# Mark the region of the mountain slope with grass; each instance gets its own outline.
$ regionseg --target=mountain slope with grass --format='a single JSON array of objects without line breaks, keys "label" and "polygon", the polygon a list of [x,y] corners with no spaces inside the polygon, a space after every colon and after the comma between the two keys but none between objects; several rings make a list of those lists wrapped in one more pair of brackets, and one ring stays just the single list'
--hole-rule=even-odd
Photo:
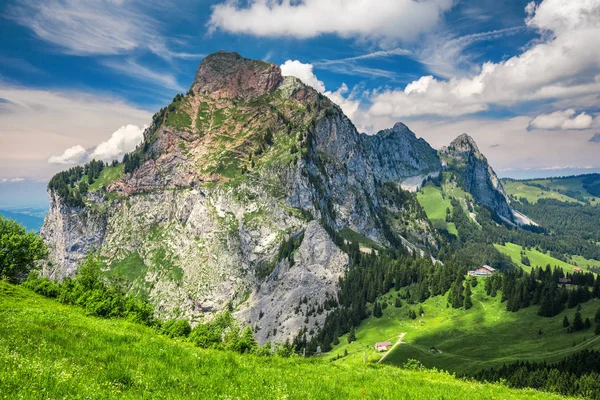
[{"label": "mountain slope with grass", "polygon": [[114,399],[165,398],[173,399],[184,398],[324,399],[337,398],[395,399],[540,399],[565,398],[531,390],[514,390],[495,384],[485,384],[459,380],[448,374],[432,371],[404,370],[388,366],[357,363],[344,365],[321,359],[262,357],[212,350],[201,350],[184,341],[172,340],[158,334],[150,328],[119,320],[105,320],[85,316],[81,310],[41,297],[24,288],[0,282],[0,396],[8,398],[101,398]]}]

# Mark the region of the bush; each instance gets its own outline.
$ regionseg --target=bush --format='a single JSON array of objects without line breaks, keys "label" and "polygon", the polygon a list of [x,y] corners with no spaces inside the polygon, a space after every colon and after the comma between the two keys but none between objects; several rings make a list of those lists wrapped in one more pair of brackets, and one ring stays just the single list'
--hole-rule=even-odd
[{"label": "bush", "polygon": [[169,337],[173,338],[180,337],[188,337],[192,330],[191,326],[187,320],[178,320],[172,319],[167,321],[163,324],[161,329],[162,333]]}]

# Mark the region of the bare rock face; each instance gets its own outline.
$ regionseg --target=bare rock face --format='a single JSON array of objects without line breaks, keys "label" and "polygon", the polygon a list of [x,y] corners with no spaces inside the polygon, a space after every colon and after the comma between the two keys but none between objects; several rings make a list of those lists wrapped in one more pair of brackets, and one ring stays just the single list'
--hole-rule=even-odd
[{"label": "bare rock face", "polygon": [[277,65],[261,61],[246,59],[234,52],[226,52],[222,51],[208,56],[202,61],[197,71],[192,87],[197,92],[207,93],[219,97],[256,97],[270,92],[276,88],[283,80],[280,69]]},{"label": "bare rock face", "polygon": [[348,255],[342,252],[332,241],[327,233],[317,221],[311,221],[303,231],[303,240],[293,259],[293,266],[288,259],[278,263],[272,274],[258,288],[254,295],[255,299],[252,307],[240,312],[237,316],[255,328],[257,340],[262,343],[267,341],[282,342],[293,339],[293,334],[305,326],[314,327],[322,326],[328,313],[325,311],[308,316],[308,311],[311,307],[316,309],[322,306],[328,298],[335,298],[339,279],[348,263]]},{"label": "bare rock face", "polygon": [[495,213],[507,222],[514,223],[514,212],[510,204],[507,196],[497,176],[485,157],[479,150],[474,140],[468,134],[463,134],[458,137],[446,148],[441,152],[457,161],[456,167],[462,178],[466,190],[470,192],[475,198],[479,202]]},{"label": "bare rock face", "polygon": [[[424,139],[418,137],[404,124],[399,122],[395,124],[393,128],[381,131],[374,135],[361,135],[361,140],[363,144],[365,155],[369,160],[374,170],[374,174],[380,182],[407,182],[411,187],[423,181],[424,177],[430,174],[436,175],[441,169],[441,163],[437,153]],[[414,177],[421,177],[420,182],[414,182],[409,180]]]}]

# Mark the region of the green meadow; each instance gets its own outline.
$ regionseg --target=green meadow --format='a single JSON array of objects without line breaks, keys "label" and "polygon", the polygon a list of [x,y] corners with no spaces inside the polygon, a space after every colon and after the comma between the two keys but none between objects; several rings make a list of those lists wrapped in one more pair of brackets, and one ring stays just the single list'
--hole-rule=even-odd
[{"label": "green meadow", "polygon": [[454,223],[452,222],[446,222],[446,210],[448,209],[452,210],[452,206],[449,197],[442,194],[441,188],[436,187],[431,184],[427,184],[421,188],[417,194],[417,197],[419,202],[425,211],[428,218],[436,229],[445,230],[458,237],[458,232]]},{"label": "green meadow", "polygon": [[565,202],[572,202],[581,204],[581,202],[573,198],[549,189],[541,189],[541,188],[529,185],[525,182],[512,180],[504,180],[503,183],[506,193],[513,196],[517,199],[526,198],[528,202],[533,204],[537,203],[539,199],[553,199]]},{"label": "green meadow", "polygon": [[500,385],[459,380],[447,373],[401,369],[395,367],[361,362],[353,364],[333,363],[324,357],[308,359],[252,356],[223,351],[200,349],[187,342],[169,339],[156,333],[153,329],[119,320],[107,320],[88,317],[80,309],[63,305],[22,288],[0,281],[0,399],[6,399],[151,399],[443,399],[558,399],[562,397],[530,390],[513,390]]},{"label": "green meadow", "polygon": [[592,260],[588,260],[580,256],[573,257],[573,260],[578,260],[577,266],[560,260],[553,257],[548,254],[539,251],[535,249],[526,249],[525,253],[530,262],[530,266],[524,265],[521,261],[521,251],[523,250],[522,246],[511,243],[507,243],[504,245],[494,244],[495,247],[502,253],[510,256],[512,261],[522,268],[527,272],[530,272],[532,268],[538,266],[544,268],[548,265],[552,267],[556,266],[562,268],[565,273],[574,273],[573,269],[577,267],[585,269],[590,265],[593,266],[599,261]]},{"label": "green meadow", "polygon": [[[402,366],[410,359],[417,359],[426,367],[440,369],[458,373],[473,373],[481,369],[521,360],[555,362],[583,349],[600,349],[600,336],[595,336],[593,327],[587,330],[569,334],[562,324],[565,314],[572,321],[576,309],[568,309],[553,318],[539,317],[537,306],[531,306],[515,313],[506,311],[506,304],[500,302],[501,292],[495,297],[488,297],[484,290],[484,278],[478,278],[479,283],[473,290],[473,307],[469,310],[447,308],[446,296],[438,296],[428,299],[422,304],[424,315],[413,320],[408,317],[409,308],[419,312],[419,305],[410,305],[404,302],[401,308],[394,307],[394,300],[398,292],[392,291],[381,298],[389,303],[381,318],[370,317],[362,323],[356,331],[356,342],[348,344],[347,335],[340,338],[340,344],[334,347],[330,354],[332,358],[342,357],[334,363],[357,364],[365,358],[375,363],[382,355],[374,350],[375,342],[389,341],[394,344],[401,334],[405,334],[403,341],[386,356],[384,363]],[[589,316],[591,320],[600,305],[600,301],[596,300],[582,304],[581,312],[584,319]]]}]

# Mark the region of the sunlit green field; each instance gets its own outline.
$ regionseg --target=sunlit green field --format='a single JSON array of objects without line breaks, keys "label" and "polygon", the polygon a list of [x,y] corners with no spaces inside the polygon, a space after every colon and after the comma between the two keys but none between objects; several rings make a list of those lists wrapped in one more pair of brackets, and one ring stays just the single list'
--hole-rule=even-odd
[{"label": "sunlit green field", "polygon": [[[369,317],[356,331],[357,342],[347,344],[347,336],[340,338],[340,344],[333,349],[331,356],[343,355],[346,350],[350,355],[335,362],[353,364],[361,361],[365,355],[370,360],[378,360],[382,355],[374,350],[374,342],[389,341],[395,344],[400,333],[405,333],[404,342],[396,347],[383,362],[402,366],[408,359],[416,359],[428,367],[434,367],[454,372],[467,373],[520,360],[539,361],[557,361],[577,351],[587,348],[600,349],[600,337],[594,335],[593,327],[586,331],[568,334],[562,323],[565,314],[572,320],[576,309],[566,310],[551,319],[537,316],[538,306],[533,306],[515,313],[506,311],[505,304],[500,302],[501,292],[493,299],[484,293],[484,278],[479,278],[479,285],[473,289],[473,308],[468,310],[448,308],[445,295],[427,299],[423,305],[424,315],[413,320],[407,317],[410,306],[417,312],[419,306],[405,304],[400,308],[395,308],[393,302],[383,311],[384,315],[380,318]],[[592,318],[600,304],[597,300],[582,304],[582,316]],[[397,295],[393,290],[385,296],[390,299]]]},{"label": "sunlit green field", "polygon": [[258,357],[222,351],[202,350],[188,343],[175,341],[156,334],[152,329],[118,320],[103,320],[85,316],[82,311],[41,297],[25,289],[0,282],[0,399],[15,399],[234,399],[530,399],[557,399],[561,397],[529,390],[512,390],[502,386],[458,380],[447,374],[431,371],[410,371],[388,366],[360,362],[352,364],[332,363],[323,357],[305,360],[301,358]]},{"label": "sunlit green field", "polygon": [[514,195],[517,199],[522,198],[526,198],[529,203],[535,204],[540,199],[553,199],[565,202],[573,202],[582,204],[578,200],[555,191],[546,190],[533,186],[527,185],[527,183],[520,181],[507,180],[503,182],[506,193],[510,195]]},{"label": "sunlit green field", "polygon": [[452,210],[452,206],[450,200],[447,196],[442,196],[442,191],[438,188],[430,184],[426,185],[418,192],[417,197],[419,202],[425,211],[428,218],[436,229],[446,230],[450,233],[458,236],[458,232],[454,223],[450,222],[451,223],[446,222],[446,208]]},{"label": "sunlit green field", "polygon": [[522,246],[511,243],[507,243],[504,245],[494,244],[495,247],[501,252],[511,257],[512,261],[528,272],[530,272],[532,268],[538,266],[544,268],[548,265],[552,267],[558,266],[566,272],[573,273],[573,269],[577,267],[584,269],[588,269],[588,265],[594,266],[595,264],[600,262],[593,260],[587,260],[580,256],[573,257],[573,260],[577,260],[577,266],[564,262],[549,255],[538,251],[534,249],[527,249],[525,252],[530,261],[531,266],[527,266],[521,263],[521,256]]}]

